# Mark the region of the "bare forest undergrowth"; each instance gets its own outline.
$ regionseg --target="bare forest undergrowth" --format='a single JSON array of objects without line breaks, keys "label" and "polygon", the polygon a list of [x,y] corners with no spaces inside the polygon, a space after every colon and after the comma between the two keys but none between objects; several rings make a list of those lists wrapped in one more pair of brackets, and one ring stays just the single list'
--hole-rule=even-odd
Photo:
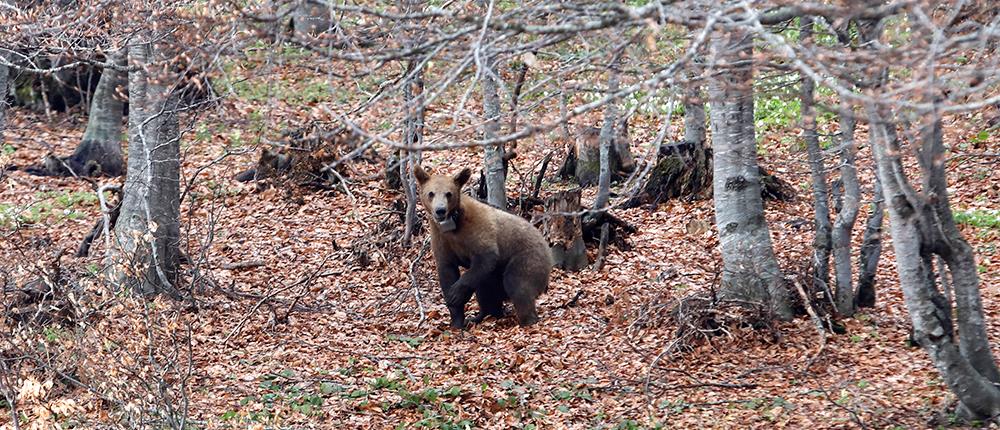
[{"label": "bare forest undergrowth", "polygon": [[[128,369],[135,364],[122,352],[171,343],[168,333],[190,333],[190,344],[161,349],[191,352],[191,362],[176,360],[165,379],[184,384],[189,423],[205,428],[298,427],[387,428],[402,424],[491,428],[623,428],[670,427],[909,428],[947,426],[954,399],[921,349],[907,345],[909,322],[894,271],[892,247],[885,245],[878,275],[876,307],[843,321],[847,334],[828,334],[823,344],[807,316],[770,330],[731,326],[706,342],[679,337],[668,312],[676,300],[717,286],[720,266],[711,200],[665,202],[654,208],[615,209],[614,214],[638,228],[627,252],[611,246],[603,271],[554,272],[551,288],[539,303],[541,324],[519,329],[512,317],[486,321],[460,333],[446,329],[448,320],[423,229],[410,248],[401,248],[402,216],[392,208],[400,195],[383,188],[381,157],[350,162],[347,192],[277,184],[239,183],[232,176],[256,162],[255,127],[245,117],[253,102],[229,99],[199,118],[182,143],[182,178],[194,184],[182,204],[183,234],[189,259],[203,255],[208,259],[187,262],[206,280],[196,283],[195,304],[159,298],[145,312],[122,305],[102,309],[99,303],[78,304],[94,311],[85,322],[44,322],[45,340],[35,351],[51,361],[25,362],[19,370],[37,385],[19,383],[23,415],[49,414],[83,428],[98,425],[128,406],[115,404],[115,393],[128,393]],[[4,287],[23,286],[62,249],[63,273],[91,291],[101,290],[92,272],[103,264],[104,246],[99,238],[87,259],[71,255],[101,214],[90,184],[70,178],[34,177],[15,170],[3,177],[0,199],[5,208],[29,208],[17,233],[3,233]],[[797,188],[799,199],[767,203],[767,216],[779,261],[788,276],[802,276],[809,264],[812,236],[806,153],[761,132],[761,165]],[[85,118],[79,111],[47,118],[16,108],[8,114],[7,143],[13,147],[12,164],[25,166],[51,152],[69,154],[80,139]],[[995,160],[955,157],[948,171],[956,210],[998,209],[1000,173]],[[992,339],[1000,339],[1000,258],[997,227],[962,225],[978,256],[984,305]],[[507,189],[513,197],[528,189],[548,146],[528,140],[520,142]],[[480,164],[481,150],[425,152],[423,165],[449,172]],[[944,126],[947,145],[970,141],[983,119],[970,116]],[[639,116],[631,123],[635,153],[644,154],[657,126]],[[274,108],[273,124],[316,122],[317,110]],[[874,172],[866,143],[859,158],[864,203],[870,201]],[[1000,152],[1000,132],[977,144],[976,152]],[[565,185],[546,182],[542,197]],[[862,228],[855,228],[854,251],[860,247]],[[225,147],[238,155],[220,158]],[[162,332],[147,330],[156,319]],[[584,192],[584,201],[593,200],[593,189]],[[861,128],[857,141],[868,142]]]}]

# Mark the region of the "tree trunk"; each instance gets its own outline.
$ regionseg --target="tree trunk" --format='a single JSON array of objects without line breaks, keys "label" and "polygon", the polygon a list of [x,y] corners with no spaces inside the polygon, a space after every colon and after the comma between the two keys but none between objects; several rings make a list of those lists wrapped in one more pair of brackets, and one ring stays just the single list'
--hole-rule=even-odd
[{"label": "tree trunk", "polygon": [[712,159],[709,149],[707,148],[705,103],[702,88],[698,85],[690,84],[685,87],[684,109],[685,113],[684,122],[684,143],[690,145],[692,149],[692,162],[690,168],[691,172],[686,191],[686,195],[694,195],[702,193],[711,182],[712,178]]},{"label": "tree trunk", "polygon": [[578,271],[589,265],[582,230],[582,217],[578,215],[564,215],[562,214],[578,213],[581,209],[580,199],[581,195],[580,188],[575,190],[563,191],[558,192],[547,199],[545,205],[545,213],[549,215],[544,224],[545,234],[549,242],[555,266],[568,271]]},{"label": "tree trunk", "polygon": [[695,84],[687,84],[684,89],[684,98],[683,102],[684,112],[684,142],[693,144],[696,153],[700,147],[703,158],[706,140],[706,123],[705,105],[701,87]]},{"label": "tree trunk", "polygon": [[[930,185],[933,195],[929,200],[941,199],[940,203],[927,203],[928,199],[919,195],[908,181],[902,163],[900,145],[887,130],[895,128],[884,119],[892,117],[869,107],[871,128],[877,142],[873,147],[879,177],[887,200],[897,270],[906,303],[914,328],[913,336],[927,352],[948,386],[961,402],[960,413],[969,419],[983,419],[1000,415],[1000,390],[993,383],[996,376],[996,366],[991,356],[985,331],[978,332],[977,326],[983,325],[983,316],[979,297],[977,277],[966,272],[963,266],[974,266],[970,249],[965,253],[963,245],[947,242],[962,237],[940,230],[947,228],[940,217],[947,209],[946,189],[942,167],[928,171],[924,164],[925,184]],[[969,345],[957,345],[952,320],[951,306],[937,288],[931,264],[934,252],[946,259],[955,279],[960,335],[959,341]],[[923,156],[935,163],[943,159],[943,145],[933,143],[931,153],[924,152]],[[940,119],[929,134],[937,134],[930,139],[940,139]],[[962,300],[957,295],[967,295]]]},{"label": "tree trunk", "polygon": [[924,129],[921,153],[921,167],[924,172],[922,189],[928,196],[928,208],[933,215],[926,216],[925,223],[932,223],[935,236],[934,250],[946,263],[951,275],[958,322],[960,351],[978,373],[993,383],[1000,383],[1000,374],[990,348],[979,289],[979,278],[973,250],[961,233],[955,223],[948,196],[946,173],[944,168],[945,158],[941,122],[939,118]]},{"label": "tree trunk", "polygon": [[844,190],[832,231],[832,241],[836,287],[836,303],[839,313],[843,315],[853,315],[856,309],[857,297],[854,292],[853,275],[851,260],[851,246],[852,232],[859,212],[860,190],[855,164],[856,150],[854,135],[856,121],[853,117],[854,113],[849,106],[844,106],[840,114],[840,177]]},{"label": "tree trunk", "polygon": [[[121,145],[122,129],[122,119],[124,110],[123,89],[125,82],[124,73],[111,67],[105,67],[92,99],[87,127],[81,142],[67,161],[70,166],[77,165],[85,167],[83,172],[76,172],[80,175],[93,176],[101,174],[114,177],[124,174],[124,165]],[[126,53],[124,49],[108,56],[107,61],[124,67]],[[94,171],[87,166],[95,166],[99,171]]]},{"label": "tree trunk", "polygon": [[[7,101],[9,89],[9,68],[5,65],[0,65],[0,151],[3,151],[5,140],[6,118],[7,109],[9,108]],[[0,53],[0,58],[6,59],[6,53]],[[0,164],[0,170],[5,169],[4,165]]]},{"label": "tree trunk", "polygon": [[391,149],[389,156],[386,160],[386,164],[384,169],[385,175],[385,186],[391,190],[398,190],[402,189],[401,166],[401,159],[400,154],[403,150]]},{"label": "tree trunk", "polygon": [[[644,204],[650,204],[651,210],[664,201],[684,196],[697,197],[708,197],[711,191],[709,185],[712,179],[712,158],[711,151],[706,144],[706,119],[704,95],[699,85],[689,82],[684,88],[683,104],[684,108],[684,138],[682,142],[659,146],[657,156],[657,163],[653,168],[637,195],[624,204],[626,208],[637,207]],[[694,80],[694,73],[688,72],[688,79]]]},{"label": "tree trunk", "polygon": [[791,319],[793,315],[789,294],[773,251],[768,227],[764,216],[759,169],[756,158],[756,145],[753,115],[754,109],[752,89],[752,40],[748,34],[739,31],[717,32],[712,34],[711,48],[718,56],[720,61],[727,69],[713,75],[709,82],[709,96],[714,158],[713,190],[717,225],[723,259],[722,297],[760,304],[781,319]]},{"label": "tree trunk", "polygon": [[[876,300],[876,292],[875,287],[876,277],[882,246],[882,227],[885,208],[881,180],[876,176],[872,201],[863,236],[862,246],[860,250],[858,284],[855,299],[856,308],[874,307]],[[892,130],[893,135],[896,130]]]},{"label": "tree trunk", "polygon": [[[504,150],[503,144],[487,145],[484,149],[484,165],[486,181],[487,202],[495,207],[506,210],[507,205],[505,185]],[[481,84],[483,96],[483,107],[486,120],[484,127],[484,138],[488,140],[498,137],[500,126],[499,120],[500,112],[500,102],[497,90],[497,83],[494,76],[494,58],[492,54],[486,54],[481,72]]]},{"label": "tree trunk", "polygon": [[[409,60],[407,68],[407,81],[404,86],[404,98],[406,117],[404,121],[404,142],[411,147],[420,147],[423,142],[424,119],[425,113],[423,95],[424,86],[423,75],[423,70],[415,68],[420,64],[420,60]],[[401,155],[400,172],[406,197],[405,226],[403,240],[404,246],[409,247],[418,222],[416,212],[417,194],[414,170],[420,163],[421,155],[419,151],[413,150],[405,150]],[[418,10],[421,2],[417,0],[404,0],[401,8],[408,13]],[[406,46],[411,47],[420,41],[419,35],[407,35]]]},{"label": "tree trunk", "polygon": [[[812,264],[813,274],[813,292],[829,292],[829,265],[831,250],[831,226],[829,202],[829,192],[822,153],[816,128],[816,121],[814,109],[814,99],[815,83],[811,78],[803,76],[801,82],[801,116],[804,142],[807,149],[814,203],[814,234]],[[801,21],[801,41],[806,45],[811,43],[813,21],[805,16]],[[838,288],[837,293],[838,309],[845,299]],[[853,308],[853,290],[845,289],[849,293],[846,298]]]},{"label": "tree trunk", "polygon": [[178,297],[177,283],[179,260],[179,132],[177,115],[178,97],[170,88],[177,77],[165,74],[162,64],[163,58],[156,43],[138,42],[129,47],[129,65],[137,69],[129,72],[129,138],[128,165],[120,216],[115,228],[117,247],[114,254],[115,279],[118,283],[144,295],[162,293]]},{"label": "tree trunk", "polygon": [[[858,286],[855,295],[855,308],[874,307],[876,300],[876,292],[875,287],[877,270],[882,248],[882,227],[884,215],[884,200],[881,181],[876,174],[872,202],[867,220],[860,251],[859,262]],[[857,21],[858,37],[866,49],[872,49],[872,42],[878,39],[884,26],[878,24],[878,19],[863,19]],[[884,85],[888,77],[888,69],[883,67],[875,73],[859,71],[859,81],[862,88],[878,88]],[[873,147],[877,144],[875,133],[871,132],[873,126],[869,123],[869,144]],[[896,134],[895,126],[882,129],[894,142]],[[845,196],[847,190],[845,182]]]},{"label": "tree trunk", "polygon": [[[600,132],[599,145],[599,164],[598,193],[593,206],[594,211],[603,209],[608,205],[610,198],[610,186],[612,171],[611,161],[612,145],[617,134],[618,114],[617,100],[612,99],[605,107],[604,121]],[[608,93],[613,94],[619,90],[619,72],[618,67],[619,59],[617,54],[609,66]],[[582,161],[578,156],[578,164]]]}]

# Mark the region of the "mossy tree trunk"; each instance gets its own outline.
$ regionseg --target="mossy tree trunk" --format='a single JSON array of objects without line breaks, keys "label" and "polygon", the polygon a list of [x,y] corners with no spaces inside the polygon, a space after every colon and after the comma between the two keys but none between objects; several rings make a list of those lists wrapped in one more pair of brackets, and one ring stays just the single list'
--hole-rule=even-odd
[{"label": "mossy tree trunk", "polygon": [[[82,140],[70,157],[67,164],[83,166],[85,171],[77,173],[89,176],[100,175],[119,176],[124,173],[124,163],[121,145],[125,90],[125,73],[113,67],[105,67],[92,100],[87,126]],[[124,49],[110,54],[106,61],[124,69],[126,53]]]},{"label": "mossy tree trunk", "polygon": [[635,197],[627,202],[626,207],[635,207],[645,204],[654,207],[666,200],[683,197],[707,197],[711,194],[712,168],[712,158],[711,149],[707,147],[705,102],[702,88],[696,84],[690,84],[685,87],[683,103],[684,109],[684,142],[660,146],[657,156],[657,162]]}]

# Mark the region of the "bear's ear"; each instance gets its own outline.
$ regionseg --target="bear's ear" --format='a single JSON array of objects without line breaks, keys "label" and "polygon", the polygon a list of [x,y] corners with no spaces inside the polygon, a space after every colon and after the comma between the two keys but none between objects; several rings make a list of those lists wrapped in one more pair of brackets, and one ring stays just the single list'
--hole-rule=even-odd
[{"label": "bear's ear", "polygon": [[466,183],[467,183],[471,176],[472,172],[470,168],[465,168],[456,175],[453,179],[457,186],[460,188]]},{"label": "bear's ear", "polygon": [[431,177],[423,169],[419,164],[414,167],[414,174],[419,184],[424,184]]}]

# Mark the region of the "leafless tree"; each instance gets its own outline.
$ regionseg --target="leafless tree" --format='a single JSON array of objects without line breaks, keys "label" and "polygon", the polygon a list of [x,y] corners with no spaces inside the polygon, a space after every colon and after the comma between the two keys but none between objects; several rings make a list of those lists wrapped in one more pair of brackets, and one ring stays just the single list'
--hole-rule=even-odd
[{"label": "leafless tree", "polygon": [[177,113],[180,104],[174,86],[178,79],[169,75],[169,66],[164,64],[163,35],[146,31],[129,43],[129,62],[135,69],[129,73],[129,147],[128,166],[121,211],[115,228],[116,252],[112,262],[118,282],[146,295],[163,292],[178,294],[176,285],[179,261],[180,159]]},{"label": "leafless tree", "polygon": [[737,29],[714,31],[711,42],[711,49],[714,59],[711,66],[722,70],[709,81],[709,101],[711,112],[712,141],[714,161],[713,188],[717,228],[719,232],[723,263],[722,285],[724,297],[756,303],[783,319],[791,319],[793,314],[789,293],[774,253],[764,213],[753,120],[754,106],[752,87],[753,44],[750,33]]}]

